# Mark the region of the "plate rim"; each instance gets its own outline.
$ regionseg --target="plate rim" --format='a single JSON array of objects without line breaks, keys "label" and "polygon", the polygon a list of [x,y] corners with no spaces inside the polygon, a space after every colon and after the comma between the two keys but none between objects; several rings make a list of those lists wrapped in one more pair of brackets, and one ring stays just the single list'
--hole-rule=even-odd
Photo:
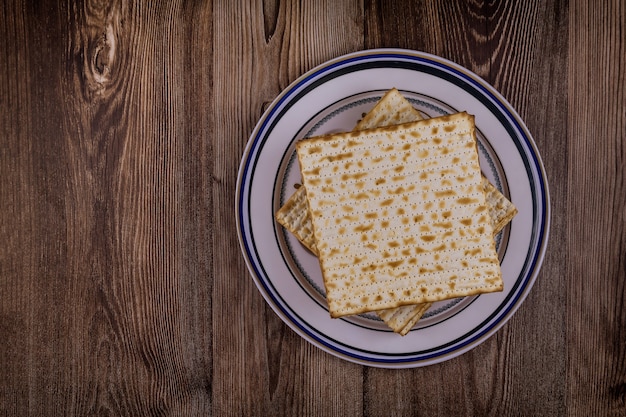
[{"label": "plate rim", "polygon": [[[253,281],[265,300],[284,323],[308,342],[334,356],[362,365],[387,368],[407,368],[430,365],[451,359],[472,349],[489,338],[509,320],[523,303],[533,286],[539,274],[547,249],[550,231],[551,211],[549,187],[544,165],[532,135],[513,106],[492,86],[472,71],[442,57],[427,53],[408,49],[392,48],[379,48],[358,51],[342,55],[327,61],[305,72],[282,90],[266,109],[257,122],[247,141],[238,170],[235,198],[235,211],[238,239],[241,251]],[[538,228],[540,235],[537,239],[537,245],[532,245],[528,250],[533,258],[523,282],[523,288],[516,293],[503,309],[490,316],[485,327],[465,340],[463,344],[449,351],[439,352],[438,348],[432,349],[435,353],[422,355],[417,359],[384,358],[386,353],[373,352],[382,358],[378,359],[349,352],[326,341],[292,319],[274,299],[258,274],[257,269],[250,258],[251,249],[247,248],[242,229],[242,205],[245,199],[242,193],[243,181],[249,168],[248,163],[256,145],[259,133],[264,131],[273,114],[287,99],[300,91],[308,79],[313,79],[323,70],[328,73],[338,66],[364,60],[389,60],[394,58],[405,59],[420,59],[452,71],[455,78],[463,80],[500,105],[497,109],[504,113],[522,135],[535,164],[530,171],[538,176],[537,180],[540,190],[537,194],[541,198],[543,227]],[[290,307],[291,313],[301,319],[297,313]],[[331,338],[320,331],[321,335]],[[349,349],[359,349],[345,346]]]}]

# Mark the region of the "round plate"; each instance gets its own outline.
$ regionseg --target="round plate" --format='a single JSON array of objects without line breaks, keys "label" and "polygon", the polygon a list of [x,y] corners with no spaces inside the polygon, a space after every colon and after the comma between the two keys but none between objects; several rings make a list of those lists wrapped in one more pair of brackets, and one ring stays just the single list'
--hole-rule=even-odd
[{"label": "round plate", "polygon": [[[549,233],[549,195],[545,172],[534,141],[518,114],[496,90],[470,71],[440,57],[413,51],[393,49],[376,49],[345,55],[317,67],[300,77],[278,96],[260,119],[249,140],[240,165],[235,204],[238,233],[242,252],[255,283],[265,299],[286,324],[309,342],[335,356],[364,365],[391,368],[417,367],[448,360],[475,347],[493,334],[511,317],[530,291],[542,263]],[[295,144],[299,139],[322,134],[352,130],[359,119],[392,87],[396,87],[425,116],[432,117],[463,111],[475,115],[481,168],[490,181],[516,205],[518,213],[513,220],[496,238],[505,287],[504,291],[435,303],[410,333],[403,337],[394,333],[373,313],[331,320],[326,304],[324,288],[318,260],[276,222],[273,215],[292,193],[300,180]]]}]

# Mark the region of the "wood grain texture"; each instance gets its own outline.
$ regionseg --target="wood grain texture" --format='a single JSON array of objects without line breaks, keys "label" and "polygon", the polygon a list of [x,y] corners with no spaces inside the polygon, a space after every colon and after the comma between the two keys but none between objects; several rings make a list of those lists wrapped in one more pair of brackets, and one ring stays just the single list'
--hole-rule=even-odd
[{"label": "wood grain texture", "polygon": [[29,386],[27,377],[30,346],[29,347],[30,312],[32,308],[32,281],[34,273],[35,255],[32,251],[34,205],[31,198],[35,187],[33,175],[33,157],[29,141],[31,121],[28,109],[31,105],[30,94],[29,61],[24,57],[27,53],[28,39],[24,24],[26,17],[21,9],[12,4],[6,4],[3,11],[5,17],[0,28],[0,36],[6,46],[0,57],[0,107],[0,134],[3,139],[0,148],[0,212],[4,213],[0,226],[3,243],[0,252],[0,291],[3,300],[0,305],[0,373],[2,380],[0,387],[0,412],[9,415],[25,415],[28,411]]},{"label": "wood grain texture", "polygon": [[[593,3],[582,0],[562,1],[278,1],[119,2],[107,1],[32,2],[9,0],[0,5],[0,270],[0,415],[234,415],[389,416],[437,415],[550,416],[626,415],[626,203],[624,139],[626,135],[626,10],[621,0]],[[549,179],[552,205],[550,242],[542,270],[530,295],[512,319],[489,340],[458,358],[423,369],[388,370],[364,367],[335,358],[301,339],[279,319],[256,290],[240,252],[233,209],[237,172],[245,144],[259,117],[279,92],[312,67],[342,54],[374,47],[403,47],[436,54],[471,69],[497,88],[517,110],[537,142]]]},{"label": "wood grain texture", "polygon": [[626,40],[623,33],[626,23],[626,7],[623,2],[615,2],[596,7],[584,2],[576,2],[572,8],[570,26],[578,29],[570,31],[568,84],[571,96],[569,101],[568,124],[570,128],[568,162],[573,168],[568,178],[569,191],[567,202],[570,209],[567,221],[569,262],[567,291],[569,308],[567,315],[568,364],[567,371],[569,390],[567,400],[573,415],[602,415],[611,416],[626,415],[626,147]]},{"label": "wood grain texture", "polygon": [[[90,2],[83,4],[25,4],[15,6],[10,32],[17,44],[10,48],[22,62],[8,62],[3,70],[3,89],[23,102],[17,106],[11,101],[6,105],[13,154],[3,156],[3,174],[8,163],[17,165],[5,184],[20,187],[8,196],[23,199],[12,211],[20,210],[22,219],[11,227],[12,217],[4,218],[12,248],[3,252],[3,258],[17,264],[4,274],[12,285],[2,288],[6,299],[26,298],[10,311],[3,302],[2,315],[23,325],[11,325],[8,331],[23,331],[22,336],[9,339],[16,345],[2,351],[10,380],[27,393],[15,401],[0,401],[18,414],[27,410],[36,415],[137,415],[145,413],[198,412],[210,410],[210,334],[205,324],[210,321],[211,248],[206,244],[211,234],[209,179],[198,174],[212,159],[206,133],[208,122],[201,126],[205,97],[198,95],[186,104],[184,90],[210,92],[204,63],[191,66],[200,77],[187,77],[192,56],[198,56],[198,50],[179,48],[194,37],[210,37],[209,26],[188,27],[180,24],[203,12],[172,3],[166,8]],[[13,88],[14,80],[23,86],[22,92]]]}]

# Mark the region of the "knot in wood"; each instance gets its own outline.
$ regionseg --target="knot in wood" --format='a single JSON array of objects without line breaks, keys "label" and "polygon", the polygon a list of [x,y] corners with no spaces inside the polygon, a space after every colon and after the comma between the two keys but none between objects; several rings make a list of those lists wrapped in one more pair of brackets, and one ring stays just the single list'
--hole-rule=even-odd
[{"label": "knot in wood", "polygon": [[95,82],[103,86],[111,80],[111,69],[115,62],[116,44],[116,38],[114,32],[113,27],[110,23],[106,28],[102,36],[97,39],[90,62],[90,71]]}]

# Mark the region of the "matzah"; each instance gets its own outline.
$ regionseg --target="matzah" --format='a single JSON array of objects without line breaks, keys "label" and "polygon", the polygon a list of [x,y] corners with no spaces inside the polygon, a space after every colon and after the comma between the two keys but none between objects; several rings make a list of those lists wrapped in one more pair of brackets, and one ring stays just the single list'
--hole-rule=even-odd
[{"label": "matzah", "polygon": [[472,117],[465,112],[454,115],[396,126],[308,139],[299,142],[296,147],[308,201],[331,317],[337,317],[413,304],[502,290],[502,281],[484,192],[481,187],[481,179]]},{"label": "matzah", "polygon": [[[422,116],[398,90],[394,88],[387,92],[356,126],[354,130],[359,130],[421,120]],[[276,214],[276,220],[299,239],[311,252],[317,256],[317,249],[313,235],[312,229],[304,187],[299,187],[285,203]],[[423,302],[422,304],[402,306],[397,308],[376,311],[377,315],[395,332],[404,335],[417,323],[432,304]],[[495,235],[515,216],[517,210],[513,204],[490,183],[487,179],[483,177],[483,186],[486,194]]]},{"label": "matzah", "polygon": [[313,234],[311,221],[309,213],[308,204],[305,191],[303,187],[299,187],[278,211],[276,212],[275,217],[279,223],[297,237],[297,239],[309,249],[313,254],[318,255],[316,244]]},{"label": "matzah", "polygon": [[357,124],[354,130],[361,130],[373,128],[391,126],[424,119],[421,113],[411,105],[411,103],[395,88],[388,90],[385,94],[377,103]]},{"label": "matzah", "polygon": [[428,302],[411,305],[408,305],[395,308],[380,310],[377,311],[378,316],[392,329],[403,336],[407,334],[422,317],[433,303]]},{"label": "matzah", "polygon": [[493,185],[483,176],[483,187],[486,195],[487,203],[492,221],[492,226],[494,230],[494,234],[498,233],[511,221],[518,211],[514,204],[509,200]]}]

